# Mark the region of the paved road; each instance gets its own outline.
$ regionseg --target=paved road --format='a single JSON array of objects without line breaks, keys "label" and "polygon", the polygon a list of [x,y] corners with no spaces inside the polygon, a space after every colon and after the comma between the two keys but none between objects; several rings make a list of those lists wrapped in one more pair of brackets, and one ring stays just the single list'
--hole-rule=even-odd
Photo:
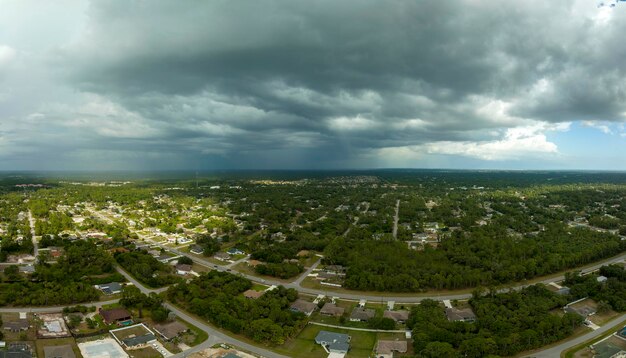
[{"label": "paved road", "polygon": [[230,264],[224,265],[224,267],[229,268],[231,268],[238,264],[243,262],[249,259],[250,255],[247,255],[247,256],[235,261],[231,262]]},{"label": "paved road", "polygon": [[35,221],[32,215],[32,213],[30,209],[28,212],[29,221],[31,232],[32,240],[34,248],[34,255],[37,259],[39,250],[38,246],[38,242],[35,236]]},{"label": "paved road", "polygon": [[141,283],[128,273],[120,267],[116,265],[115,269],[127,279],[127,280],[140,289],[140,291],[146,294],[153,293],[161,293],[166,291],[168,287],[164,287],[156,289],[147,288]]},{"label": "paved road", "polygon": [[[170,303],[165,302],[164,306],[173,312],[179,317],[197,327],[203,330],[209,334],[210,339],[197,346],[192,349],[176,355],[174,356],[181,357],[208,348],[218,343],[224,343],[231,344],[243,349],[268,358],[282,358],[283,356],[267,350],[263,348],[252,345],[229,336],[225,334],[213,327],[208,325],[204,322],[197,319],[191,316]],[[164,291],[167,288],[155,289],[151,289],[144,286],[119,267],[116,267],[118,271],[137,287],[145,294]]]},{"label": "paved road", "polygon": [[570,340],[553,347],[531,354],[525,357],[548,358],[560,357],[561,352],[580,344],[593,339],[608,331],[616,329],[624,324],[623,320],[626,320],[626,314],[623,314],[616,319],[596,330]]},{"label": "paved road", "polygon": [[397,233],[399,217],[399,208],[400,200],[398,199],[396,203],[394,219],[393,234],[394,239],[397,238]]},{"label": "paved road", "polygon": [[208,348],[217,343],[225,343],[230,344],[247,351],[254,353],[263,357],[272,358],[287,358],[287,357],[254,345],[252,345],[229,336],[199,320],[189,315],[175,306],[168,303],[164,303],[164,306],[176,314],[177,316],[208,333],[211,338],[198,346],[192,348],[192,349],[176,355],[173,357],[181,357],[186,356],[191,353],[199,351]]},{"label": "paved road", "polygon": [[[302,287],[301,283],[305,276],[301,276],[302,280],[298,280],[288,283],[270,279],[263,279],[255,276],[232,271],[254,282],[272,285],[282,285],[288,288],[293,288],[297,290],[301,293],[316,296],[321,294],[326,295],[331,295],[348,300],[358,300],[362,299],[379,301],[383,300],[388,301],[394,301],[397,303],[416,303],[425,299],[446,300],[459,300],[471,298],[471,293],[455,294],[434,294],[419,296],[393,296],[393,294],[373,295],[362,294],[357,292],[353,293],[339,292],[334,291],[330,286],[328,289],[315,289]],[[189,257],[198,264],[218,270],[224,271],[228,268],[222,266],[216,265],[200,257],[192,256],[188,253],[176,249],[166,248],[169,250],[180,255],[184,255]],[[587,268],[580,270],[583,274],[598,270],[601,266],[626,260],[626,253],[619,256],[602,261]],[[546,284],[550,282],[563,280],[565,276],[561,275],[540,281],[538,282]],[[513,286],[502,289],[502,291],[506,291],[510,289],[520,289],[532,284],[520,284],[522,285]]]},{"label": "paved road", "polygon": [[301,282],[320,264],[322,258],[321,257],[302,274],[299,277],[294,283],[295,285],[300,286]]},{"label": "paved road", "polygon": [[[455,294],[436,294],[413,296],[393,296],[393,294],[368,295],[356,292],[355,293],[337,292],[333,291],[332,287],[325,289],[315,289],[302,287],[301,283],[304,278],[291,283],[287,283],[276,280],[259,278],[260,277],[232,271],[254,282],[273,285],[282,285],[288,288],[293,288],[304,294],[316,296],[321,294],[326,295],[332,295],[339,298],[349,300],[358,300],[363,299],[380,301],[384,300],[391,301],[398,303],[416,303],[425,299],[446,300],[459,300],[471,298],[471,293]],[[167,247],[166,249],[178,254],[190,257],[195,263],[221,271],[225,271],[230,268],[222,266],[216,265],[204,259],[179,250]],[[598,270],[601,266],[626,260],[626,253],[616,257],[601,261],[587,268],[580,270],[583,274]],[[542,283],[547,284],[554,281],[560,281],[564,279],[564,275],[560,275],[532,283]],[[396,201],[396,214],[394,218],[394,230],[397,235],[397,221],[399,213],[399,200]],[[520,289],[531,284],[520,284],[519,285],[508,287],[501,290],[505,291],[511,289]],[[91,212],[106,221],[111,221],[111,219],[95,211]],[[154,244],[160,245],[162,244],[150,240]]]}]

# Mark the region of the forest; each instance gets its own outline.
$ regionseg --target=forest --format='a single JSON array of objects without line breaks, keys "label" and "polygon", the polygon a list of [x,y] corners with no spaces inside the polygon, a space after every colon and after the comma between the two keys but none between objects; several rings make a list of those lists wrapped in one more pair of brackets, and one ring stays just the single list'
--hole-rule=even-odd
[{"label": "forest", "polygon": [[325,262],[348,266],[345,286],[352,289],[361,290],[412,292],[428,289],[455,289],[508,283],[543,275],[578,266],[620,253],[626,249],[626,242],[614,235],[581,228],[568,230],[564,224],[553,223],[546,226],[545,230],[534,235],[519,237],[508,235],[504,228],[494,225],[481,226],[466,232],[455,232],[447,238],[443,238],[437,248],[425,247],[422,251],[407,250],[405,243],[397,241],[337,239],[325,249]]},{"label": "forest", "polygon": [[[92,275],[107,279],[116,278],[113,268],[113,259],[108,253],[91,242],[87,241],[66,242],[64,247],[66,254],[55,263],[40,262],[35,267],[35,271],[29,279],[24,278],[9,270],[4,272],[4,282],[0,284],[0,305],[25,306],[56,305],[80,303],[99,300],[100,292],[93,287]],[[15,270],[18,266],[12,266]]]},{"label": "forest", "polygon": [[582,324],[582,318],[578,315],[571,313],[561,315],[550,312],[561,308],[566,302],[565,298],[549,291],[541,285],[534,285],[521,290],[502,293],[476,291],[469,303],[478,318],[475,322],[452,322],[447,319],[442,304],[433,300],[424,300],[413,308],[407,326],[413,330],[413,346],[418,357],[431,358],[452,358],[461,357],[476,358],[490,356],[513,356],[517,353],[546,345],[571,335],[576,328]]},{"label": "forest", "polygon": [[306,322],[304,314],[290,311],[290,304],[297,299],[297,291],[280,286],[273,290],[265,292],[260,298],[253,300],[245,298],[242,293],[252,287],[252,283],[247,279],[228,273],[215,271],[202,274],[188,283],[182,283],[170,287],[166,294],[168,300],[197,315],[206,319],[215,325],[237,334],[242,334],[257,342],[274,345],[284,344],[285,340],[298,334]]},{"label": "forest", "polygon": [[130,252],[117,252],[113,255],[118,264],[119,263],[121,267],[142,283],[152,288],[157,288],[180,282],[182,279],[174,274],[174,267],[161,262],[143,250],[137,250]]}]

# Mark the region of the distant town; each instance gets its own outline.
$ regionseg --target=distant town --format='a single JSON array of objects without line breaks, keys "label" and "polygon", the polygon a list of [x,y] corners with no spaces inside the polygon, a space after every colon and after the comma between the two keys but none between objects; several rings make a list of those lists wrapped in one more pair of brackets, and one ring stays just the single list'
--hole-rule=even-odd
[{"label": "distant town", "polygon": [[555,352],[542,353],[542,346],[566,345],[575,337],[603,338],[580,349],[583,355],[626,352],[626,336],[618,323],[626,318],[626,223],[626,175],[539,173],[416,172],[408,173],[389,171],[337,176],[321,174],[293,179],[194,178],[175,181],[71,181],[13,176],[1,178],[0,243],[2,341],[0,354],[7,357],[156,357],[161,356],[236,357],[375,357],[510,356],[536,352],[535,356],[549,356]]}]

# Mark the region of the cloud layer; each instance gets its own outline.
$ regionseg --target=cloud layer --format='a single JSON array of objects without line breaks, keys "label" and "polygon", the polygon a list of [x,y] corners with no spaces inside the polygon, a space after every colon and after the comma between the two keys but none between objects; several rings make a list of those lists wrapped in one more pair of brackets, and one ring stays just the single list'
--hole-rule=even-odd
[{"label": "cloud layer", "polygon": [[[470,157],[485,161],[533,161],[561,155],[557,146],[548,135],[566,130],[573,121],[608,132],[626,119],[626,42],[622,41],[626,28],[626,8],[598,8],[590,1],[538,1],[492,2],[471,0],[450,2],[360,1],[224,1],[180,3],[172,1],[124,1],[90,2],[74,28],[45,46],[20,50],[20,42],[3,44],[0,36],[0,79],[16,89],[0,93],[0,104],[11,103],[10,109],[0,109],[1,130],[12,135],[0,137],[0,158],[22,154],[24,159],[37,152],[55,153],[80,167],[95,157],[112,160],[102,167],[132,167],[136,165],[179,167],[359,167],[419,164],[419,159],[431,155]],[[50,91],[41,94],[37,89],[30,100],[16,99],[31,79]],[[20,55],[36,71],[10,67]]]}]

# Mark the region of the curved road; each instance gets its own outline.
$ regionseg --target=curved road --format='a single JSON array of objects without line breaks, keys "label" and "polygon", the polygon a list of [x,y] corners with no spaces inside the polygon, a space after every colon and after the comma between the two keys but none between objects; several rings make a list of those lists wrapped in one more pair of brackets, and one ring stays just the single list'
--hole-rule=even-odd
[{"label": "curved road", "polygon": [[[471,293],[415,296],[370,295],[364,294],[340,292],[333,291],[332,286],[325,290],[302,287],[301,284],[306,277],[319,263],[318,261],[295,281],[288,283],[270,279],[263,279],[255,276],[232,271],[254,282],[272,285],[282,285],[288,288],[293,288],[303,293],[315,296],[320,295],[331,295],[348,300],[358,300],[362,299],[378,301],[382,300],[393,301],[397,303],[417,303],[425,299],[445,300],[466,299],[471,298]],[[171,248],[166,248],[169,250],[180,255],[186,256],[192,259],[195,263],[221,271],[226,271],[227,268],[217,265],[197,256],[193,256],[188,253]],[[601,261],[586,268],[580,270],[582,274],[592,272],[598,270],[601,266],[626,260],[626,253],[621,255]],[[509,287],[512,289],[520,289],[536,283],[542,283],[547,284],[551,282],[560,281],[564,279],[564,275],[560,275],[529,284],[523,284]],[[503,291],[510,289],[504,288]]]},{"label": "curved road", "polygon": [[[184,352],[175,355],[175,357],[184,357],[191,353],[200,351],[209,348],[217,343],[225,343],[230,344],[264,357],[273,358],[287,358],[287,357],[237,339],[227,335],[221,331],[201,321],[181,310],[177,307],[167,302],[162,303],[168,309],[184,320],[201,329],[209,334],[209,339],[202,343]],[[123,275],[140,290],[144,294],[164,292],[168,288],[150,289],[144,286],[130,275],[124,270],[118,266],[116,266],[117,271]]]},{"label": "curved road", "polygon": [[559,357],[562,352],[575,346],[595,338],[610,330],[614,330],[623,325],[626,318],[626,314],[622,314],[622,315],[605,325],[596,330],[562,343],[556,346],[524,356],[530,358],[548,358]]}]

